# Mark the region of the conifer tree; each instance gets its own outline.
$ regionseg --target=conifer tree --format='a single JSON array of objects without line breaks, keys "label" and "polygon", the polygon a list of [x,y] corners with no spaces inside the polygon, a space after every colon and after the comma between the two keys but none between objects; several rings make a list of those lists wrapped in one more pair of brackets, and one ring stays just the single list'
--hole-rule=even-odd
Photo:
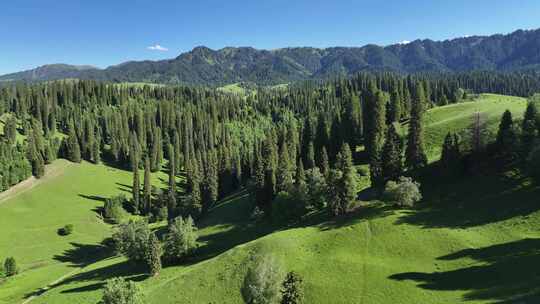
[{"label": "conifer tree", "polygon": [[347,211],[349,206],[356,200],[357,192],[357,173],[352,160],[352,154],[348,144],[344,143],[338,155],[337,162],[337,168],[342,174],[341,178],[337,187],[338,193],[336,198],[337,208],[335,208],[337,215],[345,214]]},{"label": "conifer tree", "polygon": [[402,152],[403,154],[401,139],[396,130],[393,124],[391,124],[388,129],[382,153],[382,169],[384,178],[381,185],[377,185],[382,187],[387,181],[392,180],[397,180],[402,174],[403,169],[402,168]]},{"label": "conifer tree", "polygon": [[143,202],[144,202],[142,210],[143,214],[147,214],[151,209],[151,175],[150,164],[150,160],[148,156],[145,157],[144,168],[144,181],[143,198]]},{"label": "conifer tree", "polygon": [[218,175],[218,167],[217,157],[214,150],[207,152],[207,165],[206,172],[203,185],[204,192],[203,199],[203,209],[207,210],[217,201],[218,197],[219,184]]},{"label": "conifer tree", "polygon": [[533,147],[535,141],[538,135],[538,132],[536,127],[537,123],[538,115],[536,105],[534,102],[529,102],[527,106],[522,124],[522,133],[521,137],[522,153],[526,156],[529,154]]},{"label": "conifer tree", "polygon": [[407,144],[405,155],[405,163],[407,168],[414,170],[418,169],[427,165],[427,157],[424,151],[423,134],[423,117],[424,105],[426,101],[423,85],[421,83],[417,83],[416,88],[416,93],[411,105],[409,128]]},{"label": "conifer tree", "polygon": [[512,115],[510,111],[506,110],[503,114],[501,121],[499,125],[496,142],[498,151],[503,158],[513,158],[513,152],[515,151],[516,137]]},{"label": "conifer tree", "polygon": [[323,146],[320,155],[321,155],[320,158],[319,167],[322,173],[326,178],[328,174],[330,169],[328,153],[327,152],[326,147]]},{"label": "conifer tree", "polygon": [[190,189],[190,201],[191,205],[188,206],[190,210],[190,214],[195,218],[199,216],[202,210],[202,201],[201,186],[202,178],[198,160],[192,159],[190,167],[191,167],[188,177],[188,181]]},{"label": "conifer tree", "polygon": [[459,163],[461,156],[459,145],[459,139],[456,133],[452,134],[449,132],[446,136],[442,147],[440,164],[443,171],[442,173],[448,176],[452,175],[457,172],[459,167]]},{"label": "conifer tree", "polygon": [[397,86],[394,86],[391,93],[389,106],[388,113],[388,123],[399,122],[399,121],[401,117],[401,103],[402,105],[401,97],[398,90]]},{"label": "conifer tree", "polygon": [[288,192],[293,183],[293,176],[294,172],[292,171],[290,159],[288,149],[286,144],[282,144],[280,150],[278,166],[277,171],[277,192],[283,191]]},{"label": "conifer tree", "polygon": [[137,161],[138,156],[135,152],[132,157],[132,169],[133,175],[132,196],[132,201],[135,214],[139,214],[141,210],[140,193],[140,179],[139,175],[138,160]]},{"label": "conifer tree", "polygon": [[162,268],[161,257],[163,253],[162,251],[162,247],[158,239],[154,233],[150,233],[148,240],[148,243],[146,247],[147,251],[146,256],[146,263],[152,276],[158,276]]},{"label": "conifer tree", "polygon": [[174,151],[173,147],[170,143],[168,146],[168,150],[169,164],[168,166],[169,174],[168,184],[170,192],[174,193],[175,195],[176,191],[176,169]]},{"label": "conifer tree", "polygon": [[75,132],[75,128],[71,122],[69,125],[69,130],[67,142],[67,149],[68,159],[73,162],[78,163],[82,162],[81,152],[79,142],[77,136]]},{"label": "conifer tree", "polygon": [[315,150],[313,142],[311,141],[308,146],[307,158],[306,159],[307,161],[306,166],[307,164],[307,169],[311,169],[311,168],[315,167]]},{"label": "conifer tree", "polygon": [[373,97],[371,105],[372,107],[369,128],[366,132],[369,132],[368,143],[369,151],[368,150],[370,170],[371,182],[373,187],[380,187],[384,180],[382,164],[382,149],[384,144],[385,122],[385,107],[384,98],[382,92],[377,91]]}]

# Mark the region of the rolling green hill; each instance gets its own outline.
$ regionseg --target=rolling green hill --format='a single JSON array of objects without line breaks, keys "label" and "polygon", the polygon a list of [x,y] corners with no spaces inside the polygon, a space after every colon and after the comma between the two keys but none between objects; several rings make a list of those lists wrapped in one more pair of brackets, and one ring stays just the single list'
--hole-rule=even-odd
[{"label": "rolling green hill", "polygon": [[[364,206],[347,217],[333,221],[315,214],[300,225],[284,228],[250,220],[251,202],[246,192],[240,192],[218,203],[200,224],[200,247],[196,256],[182,265],[165,267],[157,278],[147,278],[143,270],[134,267],[120,257],[103,258],[103,249],[96,244],[110,233],[110,227],[100,221],[93,209],[101,205],[102,198],[128,190],[132,180],[129,172],[88,164],[74,165],[58,160],[54,165],[61,172],[29,190],[0,202],[0,228],[7,231],[0,240],[0,257],[14,255],[20,261],[23,272],[14,278],[0,284],[0,303],[17,303],[51,283],[50,289],[32,299],[31,303],[97,303],[104,280],[116,276],[128,276],[142,285],[147,303],[242,303],[240,288],[254,252],[263,249],[271,252],[290,270],[297,271],[305,278],[307,303],[454,303],[464,301],[475,303],[504,303],[537,302],[540,296],[538,270],[530,266],[538,264],[540,243],[540,206],[537,202],[540,187],[514,171],[496,172],[488,176],[475,176],[441,183],[434,174],[422,180],[425,199],[414,210],[398,210],[376,202],[363,202]],[[430,161],[436,160],[445,134],[449,131],[466,133],[472,114],[479,111],[485,114],[488,129],[494,131],[504,110],[509,109],[519,118],[526,105],[525,99],[497,95],[482,95],[475,101],[431,109],[426,116],[426,143]],[[75,234],[59,238],[55,230],[68,223],[75,223]],[[51,208],[62,211],[51,215]],[[161,183],[158,175],[154,184]]]}]

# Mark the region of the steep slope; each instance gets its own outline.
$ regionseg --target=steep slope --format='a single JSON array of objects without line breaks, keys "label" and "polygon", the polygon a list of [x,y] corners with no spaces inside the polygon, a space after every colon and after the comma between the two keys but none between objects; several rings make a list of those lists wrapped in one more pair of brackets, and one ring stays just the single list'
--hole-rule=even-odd
[{"label": "steep slope", "polygon": [[218,50],[214,50],[201,46],[170,60],[152,61],[128,62],[101,70],[63,65],[44,66],[34,70],[0,76],[0,81],[18,80],[37,81],[67,78],[77,78],[116,81],[142,82],[220,85],[241,82],[252,82],[260,84],[277,84],[301,80],[326,78],[342,75],[346,76],[362,71],[392,71],[406,73],[429,72],[462,72],[474,70],[510,71],[523,70],[537,70],[540,66],[540,30],[519,30],[508,35],[476,36],[442,41],[418,40],[405,44],[396,44],[384,47],[375,45],[368,45],[361,47],[335,47],[323,49],[305,47],[270,50],[259,50],[249,47],[228,47]]}]

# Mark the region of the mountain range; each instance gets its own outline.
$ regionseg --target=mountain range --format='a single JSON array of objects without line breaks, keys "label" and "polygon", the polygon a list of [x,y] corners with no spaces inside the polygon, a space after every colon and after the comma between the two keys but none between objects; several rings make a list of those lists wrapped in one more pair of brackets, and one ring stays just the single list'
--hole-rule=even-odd
[{"label": "mountain range", "polygon": [[216,51],[201,45],[172,59],[156,61],[132,61],[101,69],[90,66],[78,66],[62,64],[45,65],[35,69],[0,76],[0,81],[45,81],[69,78],[91,79],[121,82],[144,82],[174,84],[193,84],[220,85],[239,82],[251,82],[261,84],[275,84],[312,79],[323,79],[339,75],[347,76],[362,71],[392,71],[402,73],[435,72],[463,72],[477,70],[502,71],[540,70],[540,30],[519,30],[507,35],[477,36],[463,37],[444,41],[418,40],[386,46],[368,45],[361,47],[337,47],[325,48],[299,47],[270,50],[260,50],[250,47],[226,47]]}]

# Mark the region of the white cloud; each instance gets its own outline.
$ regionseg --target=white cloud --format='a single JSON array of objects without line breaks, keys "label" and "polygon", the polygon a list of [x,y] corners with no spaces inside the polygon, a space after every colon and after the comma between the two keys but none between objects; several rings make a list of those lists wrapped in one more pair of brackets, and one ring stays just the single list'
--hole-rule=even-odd
[{"label": "white cloud", "polygon": [[404,40],[400,42],[397,44],[405,45],[410,43],[412,41]]},{"label": "white cloud", "polygon": [[159,51],[165,52],[169,50],[169,49],[162,46],[158,44],[155,45],[147,47],[148,50]]}]

